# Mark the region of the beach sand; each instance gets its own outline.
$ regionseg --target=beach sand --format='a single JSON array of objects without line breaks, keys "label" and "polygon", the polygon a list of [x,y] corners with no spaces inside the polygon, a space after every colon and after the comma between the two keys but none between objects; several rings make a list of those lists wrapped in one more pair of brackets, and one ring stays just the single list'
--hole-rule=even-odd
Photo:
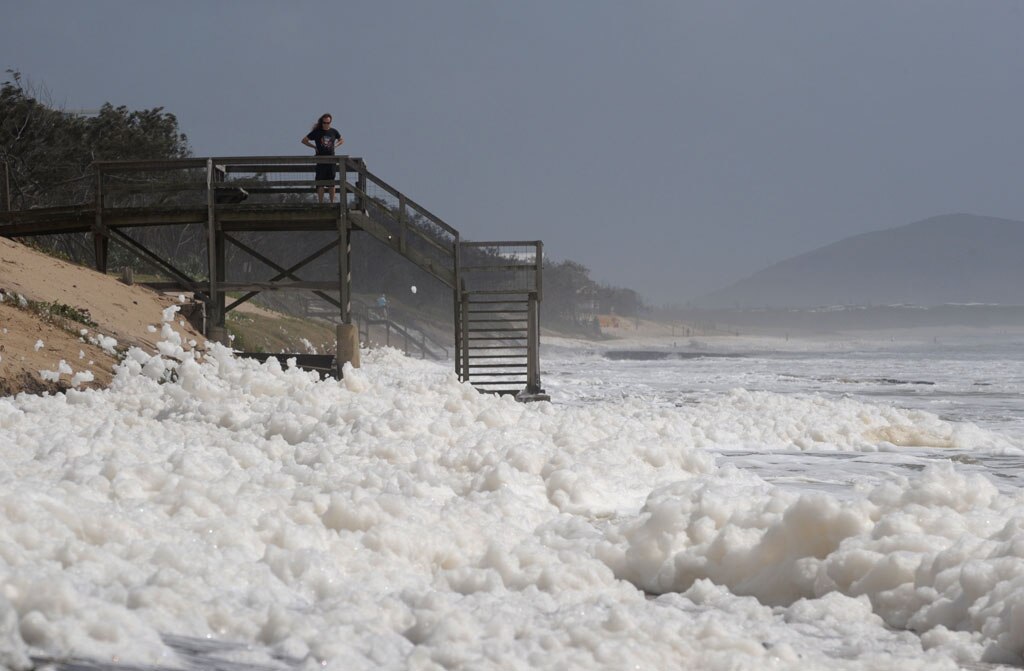
[{"label": "beach sand", "polygon": [[[99,345],[100,335],[117,340],[117,350],[134,344],[152,352],[158,339],[162,310],[179,302],[177,295],[163,295],[140,286],[129,286],[115,278],[34,250],[16,241],[0,239],[0,288],[6,297],[0,305],[0,394],[64,389],[70,386],[73,374],[59,372],[61,360],[76,373],[89,370],[95,378],[82,386],[104,386],[109,382],[117,357]],[[19,307],[19,295],[27,300],[65,305],[89,316],[96,327],[57,317],[47,319],[36,311]],[[202,342],[203,336],[190,323],[176,326],[184,337]],[[59,378],[56,382],[46,381],[39,371],[58,371]]]}]

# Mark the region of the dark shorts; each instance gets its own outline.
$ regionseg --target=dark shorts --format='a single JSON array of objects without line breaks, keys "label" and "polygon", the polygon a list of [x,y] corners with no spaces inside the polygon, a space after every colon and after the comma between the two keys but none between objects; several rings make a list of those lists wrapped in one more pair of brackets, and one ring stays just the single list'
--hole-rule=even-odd
[{"label": "dark shorts", "polygon": [[318,181],[334,181],[336,172],[334,163],[317,163],[315,169],[315,179]]}]

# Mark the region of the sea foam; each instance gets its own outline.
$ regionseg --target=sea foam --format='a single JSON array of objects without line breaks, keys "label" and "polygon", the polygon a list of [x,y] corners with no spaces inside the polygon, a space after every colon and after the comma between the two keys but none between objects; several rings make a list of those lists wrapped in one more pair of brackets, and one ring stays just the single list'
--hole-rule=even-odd
[{"label": "sea foam", "polygon": [[219,344],[202,353],[185,348],[166,323],[158,354],[129,350],[109,389],[0,399],[0,642],[9,665],[24,665],[27,653],[173,665],[175,656],[160,638],[169,634],[249,642],[271,662],[274,655],[340,668],[451,667],[644,668],[955,668],[955,659],[1021,659],[1021,500],[998,493],[987,481],[944,465],[843,498],[778,489],[749,472],[716,462],[717,448],[891,449],[893,430],[928,437],[913,442],[998,442],[999,438],[916,413],[851,402],[738,391],[683,408],[654,407],[640,399],[567,406],[483,395],[436,364],[407,359],[391,349],[363,353],[363,368],[346,367],[343,380],[325,380],[291,365],[238,359]]}]

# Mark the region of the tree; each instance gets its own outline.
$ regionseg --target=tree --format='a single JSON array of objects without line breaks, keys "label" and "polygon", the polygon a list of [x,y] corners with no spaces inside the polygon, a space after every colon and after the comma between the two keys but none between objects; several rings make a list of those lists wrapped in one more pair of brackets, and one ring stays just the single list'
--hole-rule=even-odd
[{"label": "tree", "polygon": [[585,300],[584,291],[597,285],[589,276],[589,270],[581,264],[570,260],[566,260],[557,263],[549,262],[544,263],[544,293],[542,308],[545,319],[552,319],[565,323],[576,323],[581,300]]},{"label": "tree", "polygon": [[6,163],[11,187],[11,210],[54,205],[67,205],[87,202],[92,193],[90,164],[96,160],[183,158],[191,154],[187,138],[179,129],[177,118],[159,107],[147,110],[133,111],[124,106],[103,105],[97,116],[89,117],[68,113],[52,105],[47,91],[24,78],[20,72],[8,69],[9,80],[0,85],[0,162]]},{"label": "tree", "polygon": [[[8,69],[9,80],[0,85],[0,164],[6,164],[12,202],[4,205],[16,210],[88,203],[93,197],[93,176],[90,165],[97,160],[185,158],[191,154],[186,135],[180,132],[176,117],[160,108],[133,111],[124,106],[104,104],[96,116],[88,117],[66,112],[54,106],[46,89],[27,80],[20,72]],[[92,247],[82,235],[64,236],[41,242],[77,261],[87,261],[92,253]],[[155,249],[168,246],[182,247],[181,231],[164,228],[144,232],[147,245]],[[125,254],[121,250],[115,249],[112,264]]]}]

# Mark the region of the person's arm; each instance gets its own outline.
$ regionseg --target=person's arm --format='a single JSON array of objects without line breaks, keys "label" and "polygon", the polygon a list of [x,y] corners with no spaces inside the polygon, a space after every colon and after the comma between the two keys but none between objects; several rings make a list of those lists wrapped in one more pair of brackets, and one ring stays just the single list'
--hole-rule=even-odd
[{"label": "person's arm", "polygon": [[336,146],[344,144],[344,139],[338,132],[336,136],[336,140],[335,144]]},{"label": "person's arm", "polygon": [[315,149],[315,144],[312,143],[309,139],[308,135],[306,136],[305,136],[301,139],[301,143],[307,146]]}]

